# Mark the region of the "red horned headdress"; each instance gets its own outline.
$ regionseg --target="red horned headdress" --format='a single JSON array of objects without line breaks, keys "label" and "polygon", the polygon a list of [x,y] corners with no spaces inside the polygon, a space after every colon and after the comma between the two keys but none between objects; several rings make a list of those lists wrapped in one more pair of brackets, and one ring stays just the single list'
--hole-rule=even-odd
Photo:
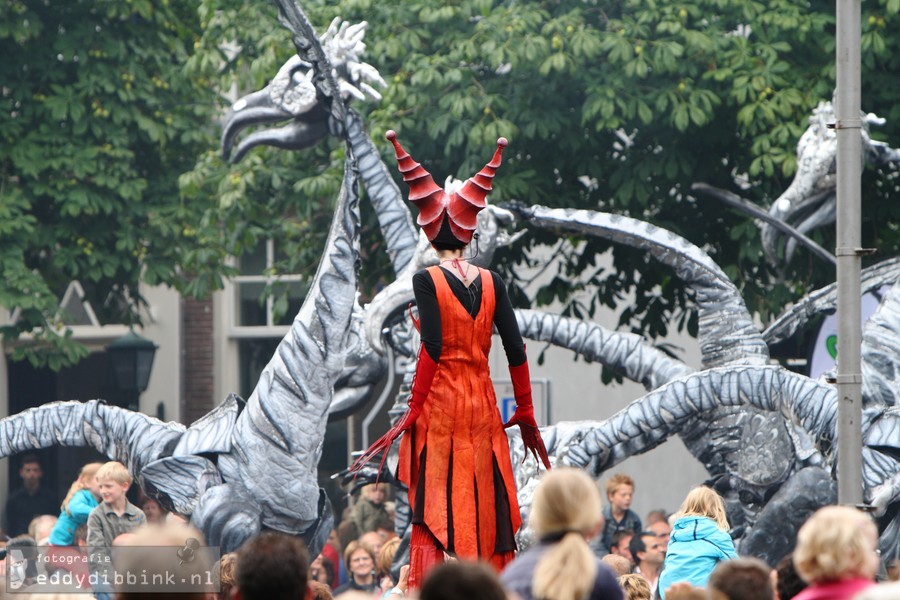
[{"label": "red horned headdress", "polygon": [[435,183],[430,173],[426,170],[407,153],[396,139],[396,133],[392,130],[388,130],[385,137],[393,143],[399,170],[410,189],[409,200],[415,204],[420,211],[416,222],[424,231],[429,241],[434,241],[438,237],[446,218],[451,236],[463,245],[470,243],[477,225],[477,214],[486,207],[485,198],[492,189],[492,182],[496,169],[500,166],[502,150],[508,143],[506,138],[502,137],[497,140],[497,148],[491,160],[474,176],[468,179],[459,191],[449,195]]}]

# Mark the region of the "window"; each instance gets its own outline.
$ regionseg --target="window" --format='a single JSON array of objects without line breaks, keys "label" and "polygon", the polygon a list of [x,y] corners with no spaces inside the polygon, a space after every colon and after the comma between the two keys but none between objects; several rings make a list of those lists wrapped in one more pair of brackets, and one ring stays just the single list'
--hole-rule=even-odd
[{"label": "window", "polygon": [[[271,239],[260,243],[254,251],[242,257],[238,262],[239,275],[234,278],[236,296],[234,322],[236,327],[273,327],[289,325],[300,308],[308,289],[305,276],[299,274],[281,275],[273,276],[274,266],[284,256],[276,254],[276,244]],[[272,286],[273,293],[264,298],[261,297],[268,286]],[[276,335],[277,331],[271,331],[266,335]],[[286,303],[283,293],[287,287]],[[276,301],[281,303],[276,311]]]},{"label": "window", "polygon": [[[278,253],[276,242],[270,239],[261,242],[256,249],[240,258],[237,265],[239,273],[233,280],[233,302],[231,312],[231,337],[236,339],[238,354],[238,388],[242,397],[248,398],[256,384],[263,369],[272,357],[278,344],[287,332],[308,291],[307,277],[300,274],[274,274],[274,265],[285,257]],[[265,297],[263,295],[268,286],[272,292]]]}]

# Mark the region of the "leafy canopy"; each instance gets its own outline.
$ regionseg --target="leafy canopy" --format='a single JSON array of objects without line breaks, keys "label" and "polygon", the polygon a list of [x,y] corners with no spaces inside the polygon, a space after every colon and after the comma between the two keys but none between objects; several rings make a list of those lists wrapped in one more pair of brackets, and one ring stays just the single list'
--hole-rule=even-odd
[{"label": "leafy canopy", "polygon": [[[816,103],[831,98],[834,86],[834,10],[831,2],[696,0],[574,0],[498,2],[479,0],[389,2],[370,0],[304,3],[321,24],[337,14],[350,21],[368,20],[368,59],[390,83],[379,106],[367,107],[372,135],[377,141],[388,127],[398,130],[411,154],[437,176],[467,176],[483,163],[500,134],[511,139],[492,199],[586,208],[633,216],[670,229],[708,251],[742,289],[748,306],[765,320],[805,292],[834,280],[834,271],[803,252],[777,271],[762,258],[760,232],[750,220],[709,199],[692,197],[689,186],[700,181],[727,189],[766,207],[786,189],[797,168],[794,148]],[[696,318],[680,280],[636,250],[612,247],[612,268],[598,266],[595,256],[611,248],[603,241],[554,245],[562,260],[534,298],[517,297],[521,303],[563,301],[569,314],[587,317],[601,305],[620,307],[620,325],[652,337],[665,334],[670,324],[696,332]],[[863,107],[889,120],[873,137],[899,142],[898,41],[887,33],[898,20],[899,1],[882,0],[863,6]],[[864,243],[889,256],[898,251],[897,223],[900,207],[892,198],[898,191],[891,173],[868,170],[864,188]],[[516,266],[534,260],[536,246],[557,243],[559,234],[534,231],[500,258],[508,276],[516,281]],[[835,247],[830,227],[812,234],[826,249]]]},{"label": "leafy canopy", "polygon": [[206,213],[206,202],[184,202],[178,193],[177,176],[209,142],[212,125],[212,97],[208,82],[186,78],[181,72],[199,32],[195,2],[135,0],[119,2],[9,0],[0,7],[0,126],[4,143],[0,145],[0,306],[19,309],[19,319],[1,331],[7,342],[29,332],[35,336],[36,344],[15,346],[13,356],[57,368],[75,362],[87,352],[62,326],[68,317],[57,308],[62,294],[71,280],[79,280],[102,323],[132,323],[139,320],[139,282],[171,285],[188,292],[202,293],[223,273],[216,216]]},{"label": "leafy canopy", "polygon": [[[627,0],[490,1],[486,0],[309,0],[301,5],[321,32],[334,16],[369,22],[367,59],[390,83],[380,104],[359,104],[377,144],[387,128],[397,129],[410,152],[440,179],[449,174],[465,178],[480,167],[501,134],[511,139],[493,198],[564,207],[582,207],[633,216],[669,228],[710,252],[742,289],[748,304],[764,320],[807,290],[833,281],[833,273],[802,252],[778,272],[764,262],[757,226],[711,200],[691,197],[690,186],[700,181],[728,189],[765,206],[786,188],[796,169],[794,148],[813,106],[832,95],[834,83],[834,7],[825,1]],[[82,351],[55,331],[57,298],[68,281],[79,278],[108,319],[136,319],[138,280],[171,285],[188,294],[202,295],[222,285],[227,255],[239,256],[270,236],[281,241],[284,252],[270,273],[314,271],[340,180],[342,149],[336,139],[301,154],[257,147],[239,165],[228,165],[218,156],[216,117],[238,96],[262,88],[293,51],[288,32],[278,23],[273,5],[255,0],[128,1],[111,3],[14,0],[0,7],[1,130],[6,143],[0,146],[0,258],[3,266],[0,305],[21,308],[21,319],[3,332],[9,340],[31,330],[57,350],[54,365],[76,360]],[[568,314],[587,317],[601,305],[619,307],[621,325],[654,338],[673,324],[694,332],[697,322],[681,282],[637,251],[596,241],[561,243],[559,233],[534,231],[497,257],[519,303],[562,301]],[[878,0],[863,7],[863,108],[889,120],[873,136],[896,143],[900,121],[899,38],[887,34],[897,24],[900,0]],[[894,255],[898,247],[896,185],[891,173],[869,169],[864,179],[864,244]],[[371,214],[364,214],[364,280],[371,288],[391,276]],[[524,297],[516,266],[535,260],[544,244],[562,259],[532,299]],[[822,229],[813,235],[826,248],[834,246],[833,233]],[[612,248],[612,268],[598,266],[595,256]],[[16,352],[39,361],[40,348]],[[384,159],[394,161],[386,143]]]}]

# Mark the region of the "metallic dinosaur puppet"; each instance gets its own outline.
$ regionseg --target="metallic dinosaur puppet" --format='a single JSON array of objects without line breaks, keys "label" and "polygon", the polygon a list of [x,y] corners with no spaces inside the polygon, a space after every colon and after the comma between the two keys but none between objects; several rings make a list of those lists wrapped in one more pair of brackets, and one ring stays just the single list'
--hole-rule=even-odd
[{"label": "metallic dinosaur puppet", "polygon": [[[397,317],[412,298],[411,274],[434,261],[359,114],[346,105],[351,98],[380,97],[374,86],[385,84],[374,68],[361,61],[365,26],[334,22],[320,39],[293,0],[278,0],[281,21],[292,31],[298,54],[282,67],[267,87],[234,103],[222,134],[223,152],[237,160],[261,143],[295,151],[310,147],[330,136],[341,137],[347,146],[344,180],[327,248],[307,299],[247,403],[234,396],[189,428],[93,402],[50,404],[0,421],[0,456],[52,445],[89,445],[127,464],[145,489],[177,512],[191,516],[213,543],[231,550],[263,527],[303,535],[315,553],[331,525],[330,507],[315,478],[327,417],[353,414],[369,400],[372,388],[386,373],[385,342],[410,357],[416,338]],[[607,420],[554,424],[542,432],[554,462],[578,465],[597,476],[629,456],[650,450],[677,433],[710,473],[710,481],[725,495],[741,551],[774,562],[791,547],[794,533],[808,513],[834,499],[833,477],[836,394],[828,385],[768,364],[768,343],[794,333],[812,314],[829,309],[834,293],[826,289],[809,295],[761,334],[734,285],[706,253],[676,235],[637,220],[599,213],[533,206],[513,210],[531,226],[572,231],[638,247],[672,269],[692,287],[700,315],[701,370],[664,355],[634,335],[606,330],[594,324],[525,308],[516,313],[523,336],[571,349],[642,383],[650,392]],[[882,552],[896,557],[900,546],[900,468],[897,357],[900,325],[900,289],[894,284],[864,335],[866,409],[863,426],[866,499],[878,508]],[[365,307],[356,300],[357,183],[362,183],[373,203],[396,278]],[[802,212],[799,233],[828,219],[828,207],[812,207],[828,196],[830,173],[819,168],[830,149],[809,143],[816,165],[800,160],[815,181],[807,186],[799,176],[777,204],[786,209],[772,218],[789,221]],[[481,265],[488,265],[495,247],[508,241],[514,213],[497,208],[483,212]],[[537,477],[536,465],[526,462],[517,431],[509,431],[521,507],[527,512]],[[900,269],[895,259],[866,271],[867,285],[873,288],[896,283]],[[244,127],[286,122],[287,126],[257,131],[237,141]],[[896,160],[886,146],[870,143],[878,160]]]},{"label": "metallic dinosaur puppet", "polygon": [[[303,305],[246,403],[234,396],[188,428],[104,404],[100,401],[52,403],[0,420],[0,456],[51,446],[91,446],[114,460],[123,461],[143,488],[167,507],[187,517],[203,531],[209,543],[229,552],[263,528],[303,536],[313,554],[319,552],[332,526],[331,504],[317,483],[316,473],[333,388],[344,368],[344,346],[353,313],[359,255],[358,173],[352,148],[347,148],[342,186],[323,257]],[[346,127],[347,112],[330,64],[303,12],[290,0],[279,2],[280,18],[291,28],[300,59],[313,67],[311,81],[330,124],[339,130]]]}]

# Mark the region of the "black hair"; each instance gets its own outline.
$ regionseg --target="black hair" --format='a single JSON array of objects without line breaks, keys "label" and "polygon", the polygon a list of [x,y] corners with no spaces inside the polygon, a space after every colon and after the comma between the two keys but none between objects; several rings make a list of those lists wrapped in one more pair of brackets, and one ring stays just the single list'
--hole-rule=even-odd
[{"label": "black hair", "polygon": [[800,577],[795,568],[792,554],[788,554],[779,561],[776,567],[777,575],[777,582],[776,587],[780,600],[789,600],[799,593],[809,585]]},{"label": "black hair", "polygon": [[635,533],[629,543],[629,549],[635,562],[639,562],[638,555],[637,557],[638,552],[646,552],[646,546],[642,538],[646,536],[656,538],[656,534],[651,531],[642,531],[639,533]]},{"label": "black hair", "polygon": [[436,236],[430,242],[433,247],[437,250],[455,250],[465,248],[468,244],[456,238],[452,231],[448,215],[444,214],[440,228]]},{"label": "black hair", "polygon": [[[624,531],[619,531],[614,534],[612,538],[610,546],[612,547],[621,548],[623,547],[621,543],[623,540],[630,536],[638,537],[635,532],[631,530]],[[629,551],[630,549],[630,540],[629,542]]]},{"label": "black hair", "polygon": [[751,557],[744,557],[725,561],[719,563],[710,575],[707,586],[709,590],[719,592],[730,600],[771,600],[775,597],[770,574],[771,568],[761,560]]},{"label": "black hair", "polygon": [[306,596],[309,560],[305,544],[298,538],[274,532],[265,532],[244,543],[237,552],[237,559],[235,579],[242,596],[246,600],[265,599],[274,599],[295,600]]},{"label": "black hair", "polygon": [[491,569],[480,563],[461,561],[445,563],[434,568],[430,571],[424,582],[419,594],[420,600],[468,600],[475,598],[482,600],[506,600],[506,594],[495,573]]},{"label": "black hair", "polygon": [[462,244],[461,242],[454,244],[443,243],[435,241],[432,241],[431,244],[434,249],[439,251],[454,250],[462,249],[466,247],[466,244]]},{"label": "black hair", "polygon": [[20,460],[20,467],[24,467],[27,464],[38,464],[40,467],[41,465],[40,461],[36,454],[29,453],[22,456]]}]

